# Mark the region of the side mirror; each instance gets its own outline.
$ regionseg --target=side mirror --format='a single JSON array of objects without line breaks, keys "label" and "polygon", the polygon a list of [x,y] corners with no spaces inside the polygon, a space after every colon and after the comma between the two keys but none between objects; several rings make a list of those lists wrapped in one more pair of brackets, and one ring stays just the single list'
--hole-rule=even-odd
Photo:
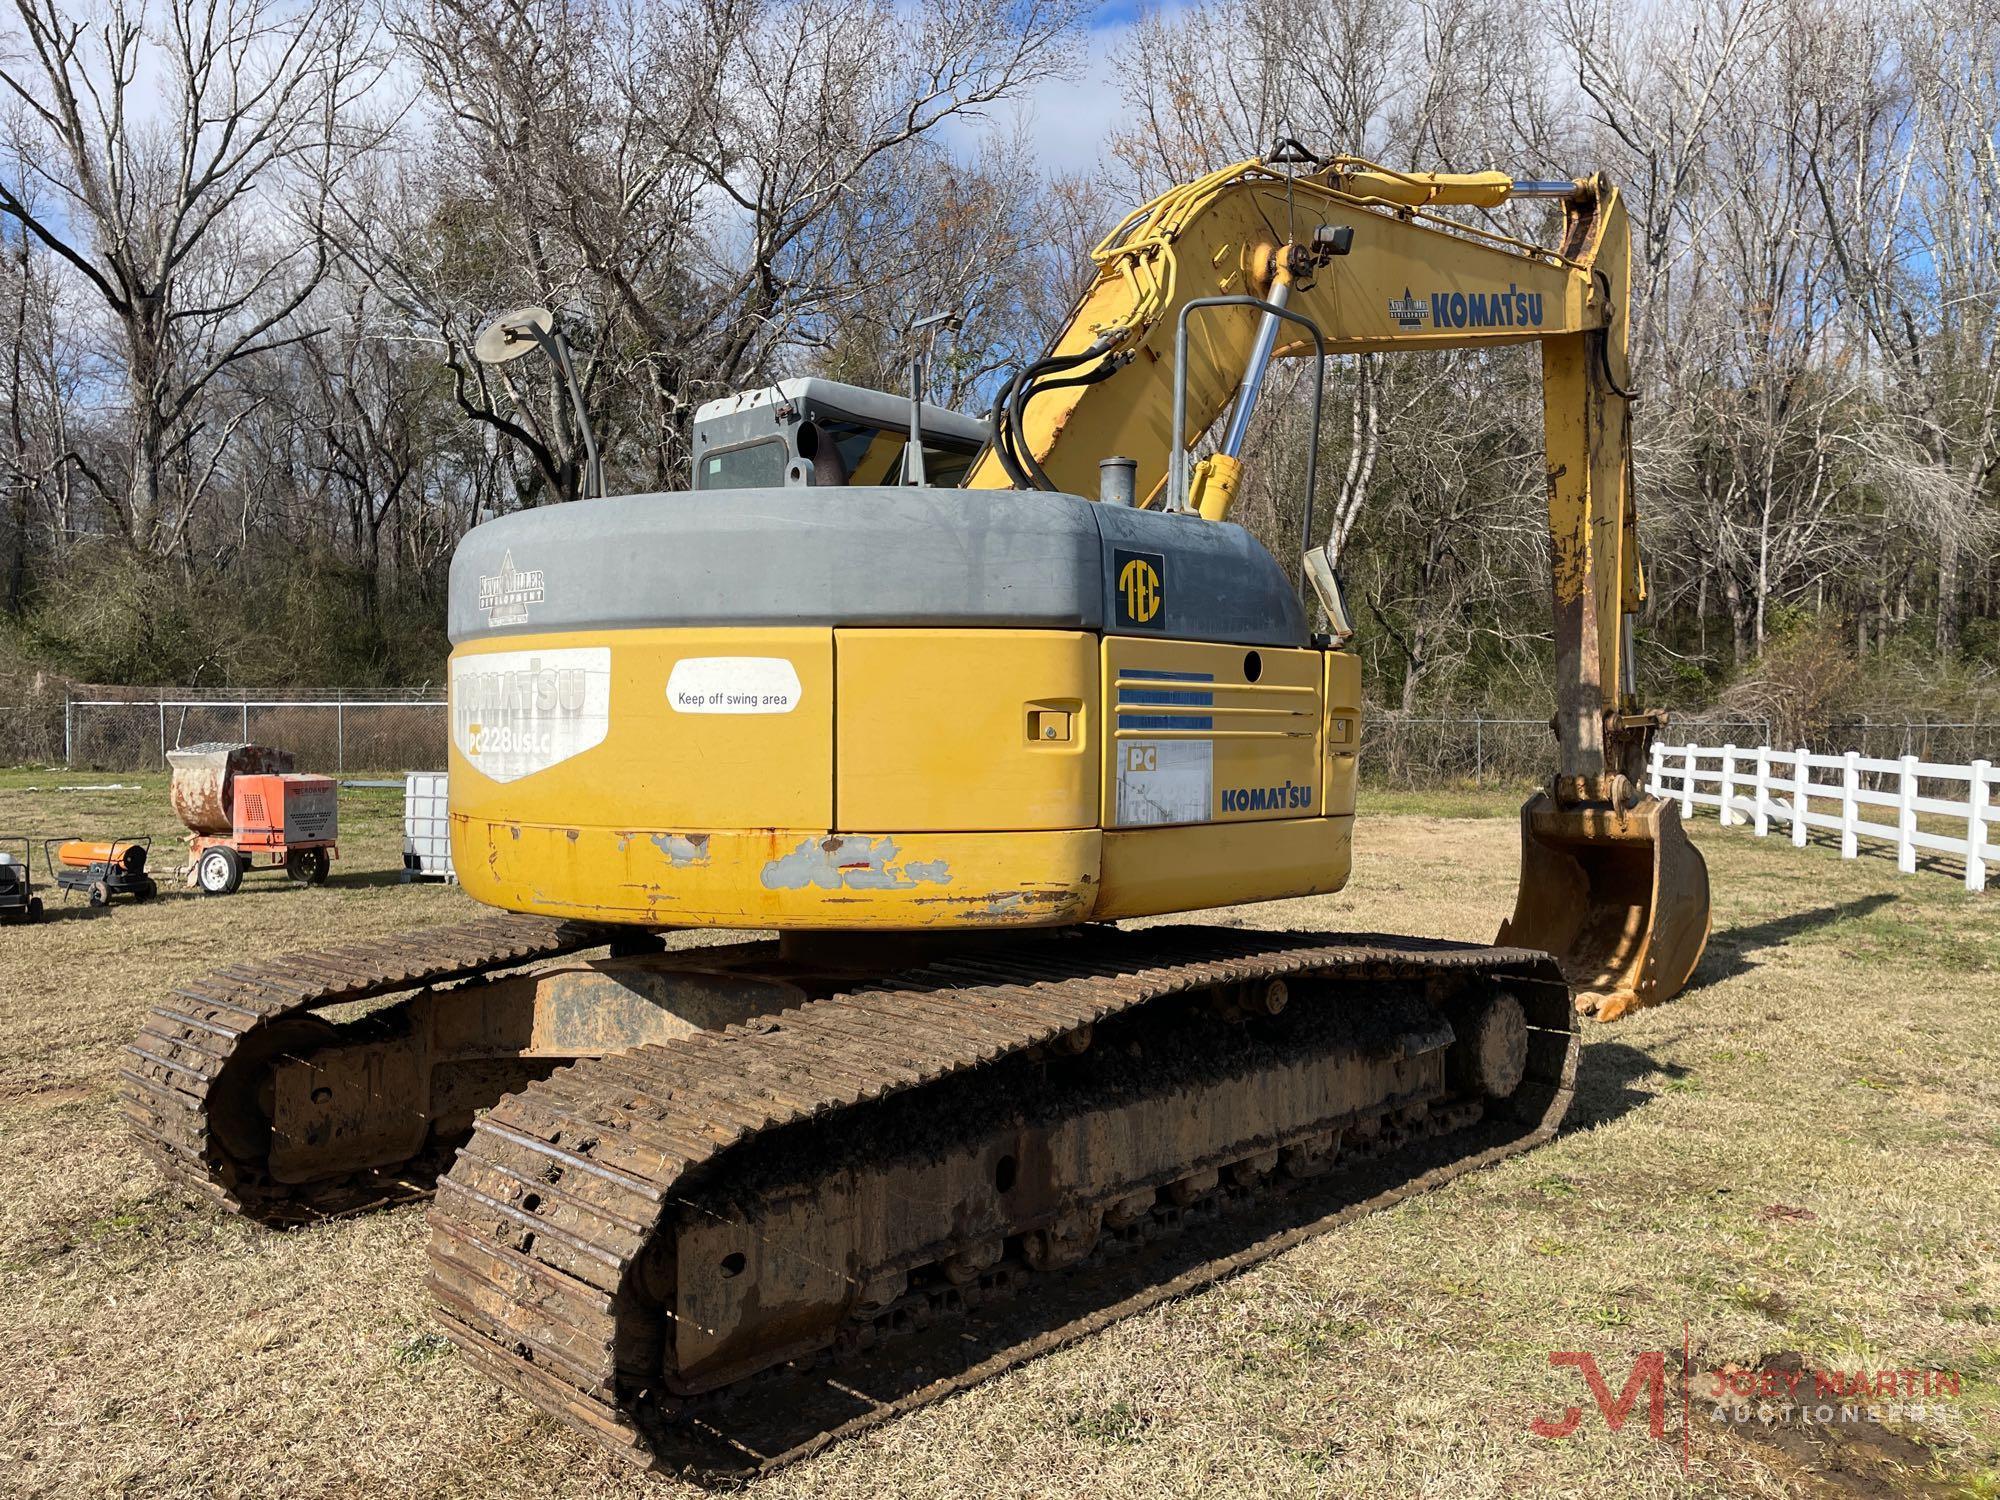
[{"label": "side mirror", "polygon": [[1355,635],[1355,629],[1345,605],[1343,594],[1329,546],[1318,546],[1309,549],[1304,556],[1304,568],[1312,588],[1328,618],[1330,631],[1335,647],[1343,645]]}]

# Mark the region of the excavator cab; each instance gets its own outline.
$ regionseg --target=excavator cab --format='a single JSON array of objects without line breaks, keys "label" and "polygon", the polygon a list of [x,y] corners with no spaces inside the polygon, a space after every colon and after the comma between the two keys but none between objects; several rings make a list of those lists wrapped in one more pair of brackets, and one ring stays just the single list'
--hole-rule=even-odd
[{"label": "excavator cab", "polygon": [[[904,469],[912,415],[911,401],[877,390],[819,378],[791,378],[702,404],[692,425],[694,491],[827,485],[895,485]],[[924,402],[921,423],[926,476],[931,485],[954,486],[963,478],[986,439],[985,423],[958,411]]]}]

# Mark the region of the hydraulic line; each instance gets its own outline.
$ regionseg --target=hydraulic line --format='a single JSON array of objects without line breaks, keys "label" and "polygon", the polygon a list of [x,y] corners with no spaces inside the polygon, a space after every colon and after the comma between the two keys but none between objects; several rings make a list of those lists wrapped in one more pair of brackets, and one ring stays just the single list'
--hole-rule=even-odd
[{"label": "hydraulic line", "polygon": [[[1024,412],[1028,402],[1037,396],[1064,387],[1096,384],[1114,374],[1125,363],[1114,355],[1086,372],[1057,379],[1044,380],[1027,391],[1018,401],[1018,409]],[[1020,458],[1029,470],[1034,480],[1033,487],[1051,491],[1057,488],[1027,448],[1025,438],[1021,438]]]},{"label": "hydraulic line", "polygon": [[989,446],[1007,474],[1013,487],[1024,489],[1033,487],[1011,448],[1012,435],[1007,420],[1008,402],[1014,386],[1024,372],[1018,370],[1005,381],[995,397],[989,417]]},{"label": "hydraulic line", "polygon": [[1116,340],[1112,335],[1102,336],[1086,349],[1069,355],[1054,355],[1032,363],[1008,382],[996,398],[993,419],[995,449],[1009,475],[1021,487],[1052,491],[1056,489],[1029,450],[1023,427],[1023,414],[1028,400],[1035,394],[1035,382],[1041,375],[1069,370],[1106,352]]},{"label": "hydraulic line", "polygon": [[1026,476],[1026,487],[1047,490],[1055,488],[1032,455],[1024,430],[1024,411],[1036,379],[1041,375],[1070,369],[1094,356],[1095,348],[1071,355],[1050,357],[1030,365],[1009,385],[1006,403],[1010,442],[1019,445],[1013,450]]}]

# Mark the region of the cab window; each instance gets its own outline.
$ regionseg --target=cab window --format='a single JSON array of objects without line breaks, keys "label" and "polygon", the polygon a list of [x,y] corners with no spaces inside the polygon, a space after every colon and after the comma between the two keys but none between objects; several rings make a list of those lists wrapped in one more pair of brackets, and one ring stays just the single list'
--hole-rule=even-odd
[{"label": "cab window", "polygon": [[[892,485],[898,483],[907,435],[849,421],[822,418],[819,423],[822,433],[835,442],[843,468],[851,485]],[[978,450],[977,446],[937,441],[927,434],[924,446],[926,479],[933,487],[954,487],[962,480]]]},{"label": "cab window", "polygon": [[717,490],[748,488],[776,488],[784,486],[789,456],[785,442],[774,438],[737,446],[706,455],[701,459],[699,490]]}]

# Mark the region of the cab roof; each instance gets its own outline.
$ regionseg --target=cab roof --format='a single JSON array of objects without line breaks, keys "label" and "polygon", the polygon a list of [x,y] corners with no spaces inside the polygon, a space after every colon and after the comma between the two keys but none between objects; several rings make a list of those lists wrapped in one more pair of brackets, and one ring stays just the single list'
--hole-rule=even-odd
[{"label": "cab roof", "polygon": [[[909,397],[816,377],[793,377],[704,403],[697,408],[694,419],[697,426],[723,418],[748,414],[763,408],[791,406],[816,419],[845,416],[863,424],[891,431],[908,432]],[[983,420],[926,401],[921,411],[925,437],[955,439],[976,444],[985,442],[988,426]]]}]

